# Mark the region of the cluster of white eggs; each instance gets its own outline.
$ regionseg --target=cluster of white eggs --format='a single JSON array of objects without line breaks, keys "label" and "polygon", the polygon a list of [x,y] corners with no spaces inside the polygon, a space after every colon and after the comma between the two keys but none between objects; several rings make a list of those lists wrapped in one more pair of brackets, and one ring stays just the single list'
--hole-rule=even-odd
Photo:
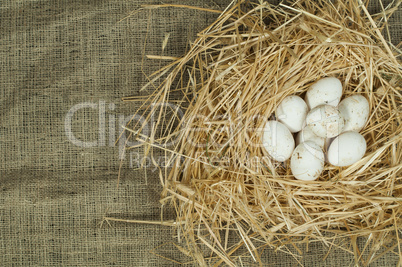
[{"label": "cluster of white eggs", "polygon": [[270,120],[265,124],[263,138],[263,145],[267,152],[274,160],[283,162],[290,158],[290,168],[295,178],[302,180],[315,180],[321,175],[326,159],[331,165],[342,167],[352,165],[363,157],[366,151],[366,142],[363,136],[359,133],[367,122],[369,114],[369,103],[363,95],[351,95],[340,102],[342,95],[342,84],[339,79],[332,77],[327,77],[321,79],[312,85],[307,92],[304,100],[298,96],[294,95],[286,97],[279,105],[275,113],[277,120]]}]

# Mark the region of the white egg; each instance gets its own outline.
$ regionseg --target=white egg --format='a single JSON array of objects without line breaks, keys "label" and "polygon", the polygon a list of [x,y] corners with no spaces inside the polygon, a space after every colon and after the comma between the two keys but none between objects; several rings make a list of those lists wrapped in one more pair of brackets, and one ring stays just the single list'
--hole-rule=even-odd
[{"label": "white egg", "polygon": [[297,134],[296,141],[296,145],[308,141],[312,141],[322,148],[324,147],[325,142],[325,138],[317,136],[313,131],[312,132],[311,126],[306,126]]},{"label": "white egg", "polygon": [[364,96],[360,95],[354,95],[349,97],[348,97],[341,101],[338,108],[343,117],[345,121],[345,126],[343,131],[354,131],[358,132],[363,129],[368,119],[369,115],[369,104],[367,100]]},{"label": "white egg", "polygon": [[294,139],[291,133],[287,127],[283,124],[279,122],[275,121],[268,121],[265,126],[262,140],[264,147],[268,153],[274,160],[282,162],[285,161],[291,157],[293,151],[295,146]]},{"label": "white egg", "polygon": [[334,77],[327,77],[319,80],[311,86],[307,92],[305,97],[305,101],[309,108],[312,109],[320,105],[324,105],[338,106],[339,102],[342,95],[342,84],[340,80]]},{"label": "white egg", "polygon": [[311,110],[307,115],[306,120],[307,125],[311,127],[311,129],[317,136],[325,138],[330,138],[334,137],[338,135],[342,132],[344,125],[344,120],[338,109],[336,107],[329,105],[320,105]]},{"label": "white egg", "polygon": [[303,99],[298,96],[292,95],[284,98],[277,108],[276,112],[276,116],[279,121],[288,127],[289,130],[293,133],[298,132],[302,129],[306,116],[308,112],[308,108],[306,104]]},{"label": "white egg", "polygon": [[315,143],[311,141],[307,141],[298,145],[293,152],[290,164],[292,173],[297,179],[302,180],[309,181],[317,179],[321,174],[324,168],[324,154],[321,148]]},{"label": "white egg", "polygon": [[360,160],[364,155],[366,151],[366,142],[363,136],[359,133],[351,131],[349,131],[341,134],[331,142],[327,155],[328,160],[330,164],[341,167],[348,166]]}]

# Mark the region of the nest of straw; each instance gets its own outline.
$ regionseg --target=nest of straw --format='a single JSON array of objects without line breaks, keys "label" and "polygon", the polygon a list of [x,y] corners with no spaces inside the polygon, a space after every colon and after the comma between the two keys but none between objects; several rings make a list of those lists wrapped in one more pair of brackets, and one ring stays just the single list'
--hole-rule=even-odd
[{"label": "nest of straw", "polygon": [[[318,1],[300,0],[291,5],[280,4],[275,7],[266,2],[253,5],[236,0],[208,27],[200,33],[186,54],[152,75],[151,82],[155,82],[161,76],[168,75],[145,102],[149,104],[144,113],[156,113],[157,121],[149,137],[141,135],[142,125],[130,125],[136,139],[142,141],[146,154],[161,148],[170,158],[167,168],[160,170],[161,182],[164,188],[161,202],[173,205],[177,215],[175,223],[181,237],[188,245],[180,250],[193,257],[201,266],[226,264],[235,267],[239,251],[242,247],[254,261],[261,264],[261,251],[267,247],[285,250],[287,246],[293,246],[297,252],[300,244],[316,241],[323,242],[329,249],[337,247],[353,253],[356,261],[367,265],[381,255],[378,251],[400,254],[399,232],[402,227],[402,183],[401,64],[397,61],[402,52],[383,37],[382,32],[388,31],[387,20],[398,7],[401,1],[376,15],[370,15],[367,9],[368,3],[357,1]],[[283,98],[290,95],[303,95],[312,83],[326,76],[338,77],[343,83],[343,98],[355,94],[364,95],[370,101],[370,117],[362,133],[367,142],[367,152],[361,160],[348,167],[333,167],[328,163],[318,180],[309,182],[296,180],[290,172],[289,162],[279,164],[271,159],[261,145],[262,129]],[[154,105],[169,102],[180,94],[180,99],[176,103],[184,113],[179,116],[177,110],[168,105]],[[364,237],[365,244],[362,250],[357,244],[357,237]],[[212,253],[203,254],[202,246]],[[232,239],[233,235],[239,237],[235,243]],[[336,242],[339,238],[348,242]]]}]

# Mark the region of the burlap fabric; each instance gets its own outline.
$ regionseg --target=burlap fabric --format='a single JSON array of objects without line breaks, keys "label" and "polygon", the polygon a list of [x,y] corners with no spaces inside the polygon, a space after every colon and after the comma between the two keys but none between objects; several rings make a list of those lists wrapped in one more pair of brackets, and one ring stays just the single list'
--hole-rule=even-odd
[{"label": "burlap fabric", "polygon": [[[174,230],[166,226],[121,223],[101,224],[104,215],[141,220],[159,220],[161,208],[158,201],[161,188],[157,174],[152,168],[137,170],[137,158],[141,153],[140,149],[124,156],[119,189],[116,185],[120,158],[119,145],[112,146],[120,131],[119,125],[138,108],[138,104],[120,102],[121,97],[145,94],[138,92],[140,87],[147,83],[146,75],[159,68],[164,62],[156,60],[143,60],[142,54],[177,56],[183,54],[190,40],[194,40],[196,34],[216,18],[216,14],[180,8],[163,8],[138,12],[124,20],[120,21],[143,4],[160,4],[160,1],[88,0],[84,1],[8,0],[0,2],[0,152],[0,266],[172,266],[179,265],[164,258],[169,258],[181,263],[190,261],[172,245],[177,241]],[[298,260],[306,266],[349,266],[354,258],[344,251],[334,248],[326,260],[321,260],[328,249],[318,244],[311,244],[304,256]],[[267,249],[262,257],[267,266],[293,266],[298,262],[289,255]],[[171,3],[193,5],[223,10],[232,0],[177,1]],[[390,21],[392,42],[397,45],[402,39],[402,13],[400,9]],[[393,266],[397,264],[397,256],[389,253],[375,262],[377,266]],[[170,37],[166,47],[162,52],[162,42],[169,32]],[[369,6],[372,12],[381,10],[377,2]],[[172,219],[173,215],[167,210],[164,218]],[[244,266],[251,266],[253,262],[243,259]]]}]

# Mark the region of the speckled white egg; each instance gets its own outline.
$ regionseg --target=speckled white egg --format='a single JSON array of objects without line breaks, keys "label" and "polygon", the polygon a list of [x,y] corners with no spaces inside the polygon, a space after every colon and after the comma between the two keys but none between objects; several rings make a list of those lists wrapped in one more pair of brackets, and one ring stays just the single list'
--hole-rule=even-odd
[{"label": "speckled white egg", "polygon": [[327,157],[330,164],[341,167],[348,166],[353,164],[361,159],[364,155],[366,151],[366,142],[363,136],[359,133],[350,131],[341,134],[336,138],[332,142],[327,153]]},{"label": "speckled white egg", "polygon": [[305,97],[305,101],[309,108],[312,109],[320,105],[327,105],[336,106],[338,105],[342,95],[342,84],[340,80],[334,77],[328,77],[318,80],[315,84],[311,85],[307,92]]},{"label": "speckled white egg", "polygon": [[311,141],[307,141],[298,145],[293,152],[291,159],[290,165],[292,174],[298,179],[308,181],[316,180],[321,174],[324,168],[324,154],[321,148],[315,143]]},{"label": "speckled white egg", "polygon": [[288,127],[288,128],[292,133],[299,132],[302,128],[306,117],[308,112],[308,108],[306,104],[303,99],[298,96],[292,95],[284,98],[277,108],[276,112],[276,116],[279,121]]},{"label": "speckled white egg", "polygon": [[344,125],[344,120],[338,109],[336,107],[329,105],[320,105],[311,110],[308,114],[306,118],[306,122],[308,126],[310,126],[312,131],[318,136],[325,138],[330,138],[334,137],[338,135],[342,132]]},{"label": "speckled white egg", "polygon": [[313,131],[312,132],[311,126],[306,126],[297,134],[296,139],[296,145],[308,141],[312,141],[322,148],[324,147],[325,143],[325,138],[317,136]]},{"label": "speckled white egg", "polygon": [[271,157],[275,160],[281,162],[285,161],[291,157],[293,151],[295,146],[294,139],[291,133],[287,127],[283,124],[279,122],[275,121],[268,121],[264,127],[263,140],[263,146]]},{"label": "speckled white egg", "polygon": [[355,95],[348,97],[341,101],[338,108],[345,121],[345,125],[343,131],[354,131],[358,132],[363,129],[368,119],[369,115],[369,104],[367,100],[364,96],[360,95]]}]

